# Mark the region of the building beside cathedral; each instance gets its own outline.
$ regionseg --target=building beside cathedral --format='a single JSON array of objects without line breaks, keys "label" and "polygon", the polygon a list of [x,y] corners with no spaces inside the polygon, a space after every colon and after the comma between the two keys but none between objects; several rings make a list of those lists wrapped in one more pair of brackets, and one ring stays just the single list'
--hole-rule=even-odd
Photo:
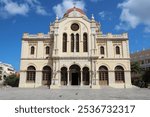
[{"label": "building beside cathedral", "polygon": [[133,86],[131,86],[130,63],[129,49],[128,38],[128,34],[124,33],[119,35],[114,35],[110,33],[106,34],[102,34],[101,25],[92,17],[90,20],[83,11],[84,10],[74,7],[68,10],[67,10],[62,19],[58,19],[58,16],[56,19],[49,27],[50,31],[46,34],[40,33],[36,34],[32,34],[24,33],[22,39],[21,65],[20,68],[20,82],[19,87],[39,87],[44,85],[48,85],[52,88],[57,88],[68,87],[74,85],[78,85],[82,87],[87,86],[94,88],[99,88],[103,86],[108,86],[118,88],[129,88]]}]

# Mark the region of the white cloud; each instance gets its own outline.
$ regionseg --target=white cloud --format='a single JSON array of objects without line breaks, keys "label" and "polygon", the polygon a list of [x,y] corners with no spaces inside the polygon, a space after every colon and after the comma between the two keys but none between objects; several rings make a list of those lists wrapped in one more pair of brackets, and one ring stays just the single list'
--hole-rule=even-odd
[{"label": "white cloud", "polygon": [[27,0],[25,1],[33,7],[36,5],[34,4],[38,4],[39,6],[40,2],[37,0]]},{"label": "white cloud", "polygon": [[146,27],[145,26],[144,32],[149,33],[150,33],[150,26]]},{"label": "white cloud", "polygon": [[101,1],[103,0],[89,0],[92,2],[96,2]]},{"label": "white cloud", "polygon": [[102,11],[97,14],[100,16],[101,20],[110,20],[108,21],[112,20],[112,13],[107,11]]},{"label": "white cloud", "polygon": [[29,12],[29,11],[33,10],[34,11],[38,14],[43,15],[48,15],[48,14],[45,10],[41,5],[39,1],[37,0],[24,0],[23,2],[19,2],[11,0],[0,0],[0,17],[5,18],[9,18],[7,17],[18,15],[22,15],[24,16],[28,14]]},{"label": "white cloud", "polygon": [[14,2],[10,0],[0,0],[0,3],[2,7],[0,7],[0,14],[1,16],[0,17],[5,17],[5,18],[9,16],[10,15],[25,15],[29,12],[29,8],[27,4],[19,4]]},{"label": "white cloud", "polygon": [[36,9],[36,13],[42,15],[49,15],[45,10],[43,7],[39,6],[37,6]]},{"label": "white cloud", "polygon": [[99,12],[99,16],[102,18],[106,17],[105,16],[105,12],[103,11],[101,12]]},{"label": "white cloud", "polygon": [[[120,25],[119,23],[116,27],[116,29],[124,29],[129,30],[127,29],[135,28],[139,25],[141,25],[139,24],[145,25],[145,31],[147,30],[148,32],[147,27],[149,28],[150,26],[150,17],[149,13],[150,9],[150,0],[126,0],[122,3],[118,4],[118,7],[122,9],[122,11],[120,17]],[[128,26],[125,28],[121,26],[123,26]]]},{"label": "white cloud", "polygon": [[83,1],[69,0],[63,0],[62,3],[58,4],[57,5],[53,7],[53,9],[56,15],[58,15],[59,18],[63,17],[63,16],[67,9],[68,10],[70,7],[71,9],[74,5],[74,3],[76,3],[76,7],[78,8],[82,8],[80,9],[85,10],[85,3]]},{"label": "white cloud", "polygon": [[37,0],[26,0],[26,1],[32,9],[34,9],[37,14],[42,15],[49,15],[47,11],[42,7],[41,3]]}]

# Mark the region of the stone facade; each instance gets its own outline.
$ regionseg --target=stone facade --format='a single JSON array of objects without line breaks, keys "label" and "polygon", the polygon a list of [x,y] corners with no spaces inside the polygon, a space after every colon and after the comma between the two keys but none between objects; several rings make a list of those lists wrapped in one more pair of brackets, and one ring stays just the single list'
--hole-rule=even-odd
[{"label": "stone facade", "polygon": [[16,72],[12,65],[5,63],[0,62],[0,84],[2,84],[5,78],[10,75],[17,73]]},{"label": "stone facade", "polygon": [[146,49],[148,50],[144,50],[137,52],[131,54],[131,63],[134,62],[138,62],[139,63],[141,68],[144,70],[150,70],[150,49]]},{"label": "stone facade", "polygon": [[94,88],[99,88],[106,85],[117,88],[127,88],[131,87],[130,64],[128,37],[126,33],[118,35],[114,35],[110,33],[106,34],[102,34],[100,24],[96,22],[93,16],[90,20],[81,9],[75,7],[70,9],[65,13],[63,18],[61,19],[56,18],[55,22],[50,25],[50,32],[47,34],[40,33],[33,35],[26,33],[23,34],[22,43],[21,63],[20,70],[20,82],[19,87],[39,87],[44,85],[48,85],[52,88],[57,88],[66,87],[70,85],[78,85],[83,86],[85,85]]}]

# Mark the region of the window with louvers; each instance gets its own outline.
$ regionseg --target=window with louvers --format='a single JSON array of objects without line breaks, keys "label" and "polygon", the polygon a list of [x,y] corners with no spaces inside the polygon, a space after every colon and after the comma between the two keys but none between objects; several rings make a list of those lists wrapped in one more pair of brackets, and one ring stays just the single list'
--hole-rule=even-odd
[{"label": "window with louvers", "polygon": [[35,51],[35,47],[33,45],[31,48],[31,55],[34,55]]},{"label": "window with louvers", "polygon": [[115,78],[116,82],[124,82],[125,81],[124,78],[124,71],[123,67],[119,66],[116,66],[115,71]]},{"label": "window with louvers", "polygon": [[50,80],[51,78],[51,68],[48,66],[46,66],[44,67],[42,73],[43,71],[43,80]]},{"label": "window with louvers", "polygon": [[27,81],[30,82],[35,82],[36,70],[34,66],[29,66],[27,69]]},{"label": "window with louvers", "polygon": [[120,47],[118,46],[116,46],[116,54],[120,54]]},{"label": "window with louvers", "polygon": [[99,69],[99,77],[100,81],[107,80],[108,80],[108,71],[107,67],[103,66],[102,65]]},{"label": "window with louvers", "polygon": [[63,35],[63,52],[67,52],[67,34],[65,32]]},{"label": "window with louvers", "polygon": [[87,35],[85,32],[83,35],[83,52],[87,52],[88,50],[88,46]]},{"label": "window with louvers", "polygon": [[50,53],[50,49],[48,45],[46,48],[46,54],[48,55]]}]

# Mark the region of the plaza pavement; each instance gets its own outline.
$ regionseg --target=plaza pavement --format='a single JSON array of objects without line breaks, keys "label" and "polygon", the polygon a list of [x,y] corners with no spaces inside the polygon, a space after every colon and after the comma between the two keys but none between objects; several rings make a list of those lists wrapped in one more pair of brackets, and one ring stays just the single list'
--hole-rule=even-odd
[{"label": "plaza pavement", "polygon": [[4,88],[0,88],[0,100],[111,100],[109,99],[114,100],[150,100],[150,89],[142,88],[121,89],[117,89],[108,87],[104,87],[100,89],[92,89],[88,88],[82,89],[79,87],[72,88],[68,89],[48,89],[47,87],[35,88],[14,88],[8,87],[10,88],[2,87]]}]

